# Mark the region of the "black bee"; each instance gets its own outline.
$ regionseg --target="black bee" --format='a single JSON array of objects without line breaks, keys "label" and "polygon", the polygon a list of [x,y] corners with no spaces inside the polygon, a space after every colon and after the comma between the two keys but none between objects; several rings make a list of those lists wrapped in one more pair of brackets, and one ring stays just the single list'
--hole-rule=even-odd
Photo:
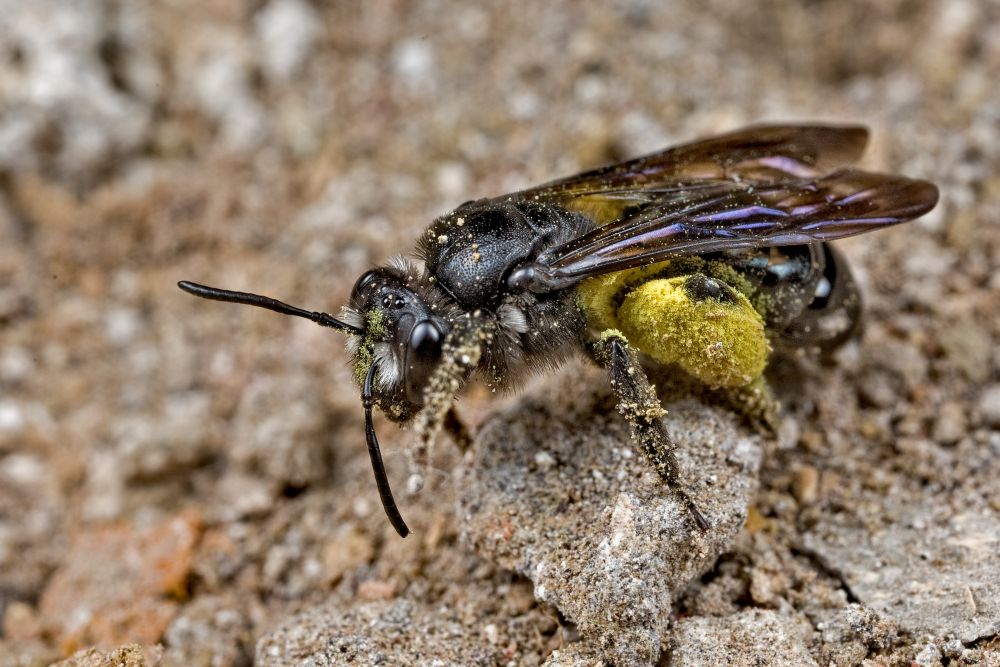
[{"label": "black bee", "polygon": [[409,531],[393,500],[372,422],[373,405],[397,423],[415,420],[425,439],[445,425],[457,424],[452,408],[454,397],[473,376],[498,389],[513,387],[527,374],[551,367],[581,349],[609,371],[615,396],[636,440],[663,481],[673,490],[702,530],[710,525],[681,486],[673,449],[661,419],[663,412],[639,362],[639,354],[679,368],[711,386],[741,387],[759,381],[771,344],[832,347],[852,336],[860,319],[860,299],[844,259],[826,242],[909,220],[929,212],[938,200],[937,188],[927,181],[844,168],[859,158],[867,141],[867,129],[853,126],[760,126],[690,143],[511,194],[468,202],[434,221],[417,242],[418,263],[400,260],[361,275],[339,319],[324,313],[306,311],[266,297],[182,282],[178,286],[199,297],[260,306],[346,332],[365,413],[368,448],[383,508],[396,531],[405,538]]}]

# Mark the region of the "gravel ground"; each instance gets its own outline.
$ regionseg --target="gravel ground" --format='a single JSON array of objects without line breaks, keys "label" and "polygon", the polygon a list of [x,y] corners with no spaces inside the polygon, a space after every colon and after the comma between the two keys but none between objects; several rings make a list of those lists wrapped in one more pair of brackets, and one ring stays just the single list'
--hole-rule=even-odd
[{"label": "gravel ground", "polygon": [[[986,0],[627,2],[259,1],[0,0],[0,666],[67,665],[597,665],[1000,665],[1000,170],[1000,5]],[[484,428],[474,450],[463,456],[442,437],[423,491],[400,498],[414,535],[401,541],[381,515],[365,451],[361,407],[339,335],[290,318],[191,298],[174,287],[179,278],[260,291],[308,307],[336,312],[360,272],[407,248],[432,218],[468,199],[502,193],[598,164],[756,121],[865,122],[874,134],[864,165],[932,179],[943,191],[938,209],[916,223],[843,242],[868,302],[865,334],[830,359],[775,357],[768,373],[781,405],[776,437],[760,437],[723,409],[681,397],[668,405],[686,466],[707,473],[697,491],[721,526],[712,537],[699,539],[629,451],[624,429],[609,412],[602,373],[573,365],[533,384],[523,397],[495,397],[476,387],[459,404],[463,418]],[[406,450],[414,435],[377,422],[393,483],[405,490]]]}]

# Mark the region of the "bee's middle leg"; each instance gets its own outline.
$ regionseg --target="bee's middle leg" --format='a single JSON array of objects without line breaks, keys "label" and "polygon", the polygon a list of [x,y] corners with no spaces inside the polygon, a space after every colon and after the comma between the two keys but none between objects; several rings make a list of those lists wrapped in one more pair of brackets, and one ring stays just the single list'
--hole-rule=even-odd
[{"label": "bee's middle leg", "polygon": [[675,452],[676,447],[666,431],[662,419],[665,412],[636,355],[623,335],[616,331],[607,331],[598,340],[590,344],[590,351],[597,362],[609,371],[612,388],[617,401],[618,408],[630,425],[634,439],[639,443],[647,458],[660,477],[685,505],[700,529],[706,530],[711,526],[682,487]]}]

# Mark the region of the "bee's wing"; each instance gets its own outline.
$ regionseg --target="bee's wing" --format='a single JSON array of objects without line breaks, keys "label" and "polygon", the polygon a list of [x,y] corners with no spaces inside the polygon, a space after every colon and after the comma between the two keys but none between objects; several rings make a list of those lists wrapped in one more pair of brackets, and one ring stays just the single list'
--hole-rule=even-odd
[{"label": "bee's wing", "polygon": [[835,239],[915,218],[932,209],[937,200],[937,189],[932,184],[899,176],[869,173],[851,169],[831,170],[857,161],[867,142],[868,132],[860,126],[757,126],[671,148],[664,151],[566,178],[518,193],[519,197],[555,204],[587,215],[599,225],[595,230],[542,253],[534,263],[535,275],[549,288],[568,285],[586,277],[651,263],[673,255],[772,245],[788,245]]},{"label": "bee's wing", "polygon": [[714,185],[721,181],[736,181],[761,185],[815,177],[835,168],[855,162],[863,151],[868,139],[867,129],[859,126],[757,126],[678,146],[656,153],[589,171],[523,191],[519,195],[524,198],[544,201],[587,214],[601,224],[617,219],[627,209],[695,188]]},{"label": "bee's wing", "polygon": [[704,253],[739,248],[801,244],[838,239],[915,218],[931,210],[938,200],[937,188],[931,183],[899,176],[844,169],[822,176],[779,180],[759,183],[734,180],[703,179],[684,187],[657,190],[656,197],[634,206],[625,215],[568,242],[545,251],[534,262],[540,276],[551,285],[568,285],[590,276],[648,264],[678,254]]}]

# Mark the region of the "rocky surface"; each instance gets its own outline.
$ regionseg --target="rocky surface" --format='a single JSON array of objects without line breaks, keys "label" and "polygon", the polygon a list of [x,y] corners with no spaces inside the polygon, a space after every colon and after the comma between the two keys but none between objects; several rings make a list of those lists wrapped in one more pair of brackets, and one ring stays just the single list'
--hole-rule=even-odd
[{"label": "rocky surface", "polygon": [[39,614],[45,632],[67,653],[93,644],[112,646],[132,641],[150,645],[157,643],[178,610],[178,599],[185,596],[194,548],[200,536],[200,517],[191,510],[143,529],[128,525],[106,525],[82,533],[74,539],[65,563],[48,582],[39,602]]},{"label": "rocky surface", "polygon": [[[236,665],[342,661],[332,646],[354,646],[354,665],[415,650],[444,663],[591,665],[606,660],[692,665],[776,659],[823,665],[998,665],[997,537],[1000,508],[1000,98],[1000,8],[986,2],[706,2],[526,3],[242,1],[0,0],[0,665],[87,664]],[[553,375],[519,404],[475,388],[460,403],[462,416],[485,431],[467,459],[441,441],[423,492],[405,494],[407,432],[378,421],[387,466],[415,535],[400,541],[384,521],[369,475],[358,394],[336,333],[268,313],[196,300],[175,289],[180,278],[260,291],[303,306],[336,312],[360,272],[405,249],[433,217],[471,198],[498,194],[597,164],[753,122],[818,120],[867,123],[874,134],[864,165],[928,178],[941,185],[941,205],[921,221],[841,243],[868,302],[865,335],[830,359],[777,355],[767,373],[782,404],[777,438],[758,440],[763,455],[733,448],[749,436],[721,409],[673,402],[670,418],[717,442],[712,448],[680,431],[692,488],[713,510],[720,532],[698,539],[633,457],[608,406],[585,407],[605,386],[600,373]],[[578,457],[520,420],[548,414],[547,432],[579,436]],[[581,501],[562,515],[535,512],[570,491]],[[663,574],[636,589],[638,562]],[[578,424],[565,422],[567,386],[574,390]],[[642,621],[612,643],[624,617]]]},{"label": "rocky surface", "polygon": [[[508,616],[509,611],[492,602],[479,609],[467,608],[457,612],[447,611],[410,599],[369,601],[350,605],[331,602],[290,618],[281,627],[264,637],[257,645],[255,664],[271,666],[350,664],[374,665],[385,664],[467,665],[532,664],[547,643],[544,638],[555,624],[554,620],[538,613],[522,616]],[[470,598],[486,601],[505,591],[472,585],[468,590],[479,594]]]},{"label": "rocky surface", "polygon": [[[703,533],[630,442],[628,425],[617,412],[602,369],[575,366],[484,423],[461,483],[460,513],[465,541],[484,557],[533,581],[535,596],[559,609],[589,642],[603,647],[621,665],[655,662],[671,621],[663,613],[688,583],[708,570],[742,527],[755,489],[761,449],[760,440],[740,430],[736,416],[687,400],[668,404],[667,424],[678,449],[678,459],[692,497],[713,527]],[[558,386],[579,387],[580,392],[558,392]]]},{"label": "rocky surface", "polygon": [[679,667],[699,667],[707,665],[729,665],[733,667],[754,667],[758,665],[785,665],[789,667],[817,667],[818,664],[808,650],[808,641],[813,629],[806,619],[763,609],[748,609],[719,620],[709,617],[697,617],[684,619],[678,622],[671,640],[672,651],[670,664]]},{"label": "rocky surface", "polygon": [[843,525],[839,522],[824,523],[808,534],[805,542],[826,564],[840,572],[853,595],[861,602],[897,620],[902,630],[917,635],[954,635],[966,645],[1000,633],[1000,579],[996,575],[1000,570],[1000,524],[991,512],[977,512],[973,509],[935,520],[941,509],[915,503],[886,526]]}]

